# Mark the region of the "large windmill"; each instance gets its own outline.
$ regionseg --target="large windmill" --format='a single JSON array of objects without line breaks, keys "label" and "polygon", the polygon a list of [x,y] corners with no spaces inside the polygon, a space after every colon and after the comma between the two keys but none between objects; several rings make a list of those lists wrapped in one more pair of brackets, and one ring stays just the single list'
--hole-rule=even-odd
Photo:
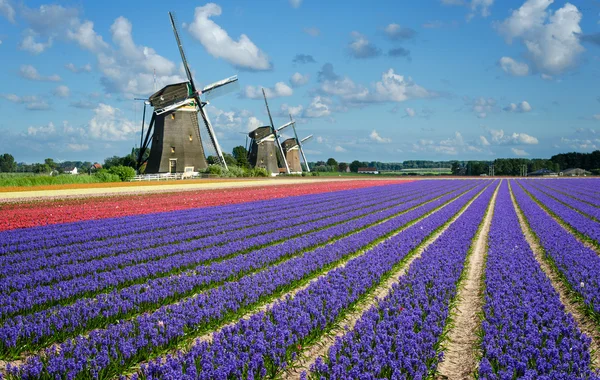
[{"label": "large windmill", "polygon": [[280,168],[288,174],[290,173],[290,169],[284,153],[282,145],[279,140],[279,136],[278,131],[288,126],[293,124],[293,120],[277,129],[275,128],[264,89],[262,89],[266,107],[269,117],[270,125],[257,128],[248,134],[251,139],[248,157],[251,166],[256,167],[261,167],[266,169],[274,175],[279,174]]},{"label": "large windmill", "polygon": [[[173,14],[169,11],[169,16],[188,81],[168,85],[151,95],[145,105],[151,105],[154,109],[148,128],[141,144],[137,162],[138,169],[147,161],[143,159],[145,151],[150,148],[145,173],[180,173],[186,171],[197,171],[208,167],[202,140],[199,119],[201,119],[209,139],[209,145],[216,155],[221,165],[227,168],[220,146],[210,121],[204,109],[208,103],[208,99],[232,89],[231,84],[237,84],[237,76],[230,77],[205,87],[199,91],[195,85],[176,26]],[[144,135],[144,119],[142,125],[142,135]],[[201,94],[205,97],[206,101],[202,101]]]},{"label": "large windmill", "polygon": [[282,144],[283,149],[287,162],[292,173],[302,173],[302,167],[300,161],[300,155],[301,155],[306,167],[307,171],[310,172],[310,169],[303,148],[303,143],[311,139],[314,135],[310,135],[301,140],[298,137],[295,126],[295,123],[290,114],[291,122],[279,128],[278,131],[280,131],[287,127],[291,125],[293,129],[294,133],[294,137],[284,140]]}]

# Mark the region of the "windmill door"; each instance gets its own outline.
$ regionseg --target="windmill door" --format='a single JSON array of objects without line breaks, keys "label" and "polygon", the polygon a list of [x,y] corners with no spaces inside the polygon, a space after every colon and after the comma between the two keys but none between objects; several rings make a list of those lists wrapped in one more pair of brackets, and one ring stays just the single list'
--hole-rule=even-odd
[{"label": "windmill door", "polygon": [[176,173],[176,169],[177,159],[171,159],[170,158],[169,163],[170,170],[169,170],[171,174],[175,174]]}]

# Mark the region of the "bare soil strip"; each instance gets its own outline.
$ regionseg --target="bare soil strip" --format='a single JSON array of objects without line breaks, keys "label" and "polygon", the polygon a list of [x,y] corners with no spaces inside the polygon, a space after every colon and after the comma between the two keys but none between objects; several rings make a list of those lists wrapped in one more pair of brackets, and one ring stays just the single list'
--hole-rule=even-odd
[{"label": "bare soil strip", "polygon": [[600,366],[600,332],[595,323],[586,316],[582,310],[582,304],[576,300],[575,296],[562,281],[556,271],[549,263],[546,257],[543,249],[527,223],[523,214],[516,201],[509,181],[509,187],[512,201],[517,213],[520,225],[526,239],[530,246],[539,265],[546,275],[550,280],[553,287],[558,294],[561,302],[565,306],[565,310],[572,315],[579,329],[589,337],[591,338],[590,351],[593,366],[597,367]]},{"label": "bare soil strip", "polygon": [[369,295],[355,306],[353,312],[347,314],[337,325],[337,327],[329,331],[327,335],[323,337],[316,343],[304,350],[295,363],[291,364],[288,369],[281,377],[285,379],[300,379],[302,372],[309,371],[310,367],[319,356],[325,356],[335,341],[337,337],[342,337],[348,330],[352,330],[359,319],[370,307],[374,306],[389,293],[393,285],[398,282],[399,277],[403,276],[408,270],[413,261],[420,257],[423,252],[446,231],[449,226],[454,223],[483,192],[484,189],[468,202],[462,210],[448,221],[442,228],[428,238],[411,254],[400,268],[391,274],[389,278],[376,287]]},{"label": "bare soil strip", "polygon": [[485,285],[483,275],[487,258],[488,244],[488,238],[496,199],[500,183],[492,197],[482,224],[471,246],[471,250],[462,273],[466,276],[462,279],[455,299],[457,303],[450,311],[451,321],[447,328],[447,334],[443,346],[444,356],[437,369],[437,379],[467,379],[472,378],[478,367],[478,331],[481,325],[479,314],[482,312],[484,303],[483,293]]}]

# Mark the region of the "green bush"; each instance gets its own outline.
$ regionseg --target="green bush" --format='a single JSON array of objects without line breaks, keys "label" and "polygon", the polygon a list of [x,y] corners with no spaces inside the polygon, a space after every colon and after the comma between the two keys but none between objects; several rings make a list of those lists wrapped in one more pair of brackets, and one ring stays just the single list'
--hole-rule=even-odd
[{"label": "green bush", "polygon": [[134,178],[136,174],[134,169],[131,167],[119,165],[120,166],[114,166],[110,168],[109,168],[108,172],[111,174],[117,175],[120,179],[122,181],[128,181]]},{"label": "green bush", "polygon": [[121,178],[116,174],[114,174],[105,169],[101,169],[96,171],[93,175],[99,182],[120,182]]},{"label": "green bush", "polygon": [[319,172],[315,171],[314,171],[310,173],[312,174],[310,175],[315,176],[319,176]]},{"label": "green bush", "polygon": [[210,164],[205,170],[204,172],[208,174],[216,175],[218,176],[222,176],[224,169],[219,165],[214,164]]},{"label": "green bush", "polygon": [[251,169],[250,172],[250,176],[253,177],[269,177],[270,175],[269,171],[268,171],[264,168],[254,167],[256,168]]},{"label": "green bush", "polygon": [[228,165],[228,169],[230,174],[231,174],[231,177],[248,177],[250,172],[246,169],[238,166],[232,165]]}]

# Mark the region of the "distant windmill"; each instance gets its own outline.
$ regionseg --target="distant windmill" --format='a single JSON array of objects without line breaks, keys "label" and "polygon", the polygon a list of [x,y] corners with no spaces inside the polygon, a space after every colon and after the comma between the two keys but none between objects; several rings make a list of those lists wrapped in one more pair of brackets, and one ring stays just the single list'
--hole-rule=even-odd
[{"label": "distant windmill", "polygon": [[264,89],[262,89],[266,107],[269,117],[270,125],[257,128],[247,135],[251,138],[249,154],[249,161],[252,167],[261,167],[266,169],[274,175],[279,174],[280,168],[289,174],[290,170],[282,145],[279,140],[279,136],[278,131],[294,123],[292,121],[276,129],[271,115]]},{"label": "distant windmill", "polygon": [[[169,11],[169,16],[188,81],[169,85],[151,95],[145,105],[151,105],[154,109],[152,117],[139,151],[137,162],[138,169],[146,162],[143,158],[146,151],[150,147],[150,154],[147,160],[146,173],[184,172],[188,170],[195,171],[208,167],[202,142],[198,114],[200,116],[210,140],[210,147],[215,153],[221,165],[227,168],[223,154],[212,126],[204,107],[208,104],[208,99],[235,89],[237,84],[237,76],[233,76],[207,86],[199,91],[195,85],[176,26],[173,14]],[[202,94],[207,101],[201,101]],[[142,134],[145,120],[142,121]]]},{"label": "distant windmill", "polygon": [[278,131],[282,131],[285,127],[291,126],[294,132],[294,137],[286,139],[282,144],[283,149],[285,154],[286,160],[292,173],[302,173],[302,167],[300,161],[300,155],[301,155],[306,167],[307,171],[310,172],[308,164],[302,145],[303,142],[307,141],[313,137],[311,135],[301,140],[298,137],[295,126],[295,122],[290,114],[291,122],[279,128]]}]

